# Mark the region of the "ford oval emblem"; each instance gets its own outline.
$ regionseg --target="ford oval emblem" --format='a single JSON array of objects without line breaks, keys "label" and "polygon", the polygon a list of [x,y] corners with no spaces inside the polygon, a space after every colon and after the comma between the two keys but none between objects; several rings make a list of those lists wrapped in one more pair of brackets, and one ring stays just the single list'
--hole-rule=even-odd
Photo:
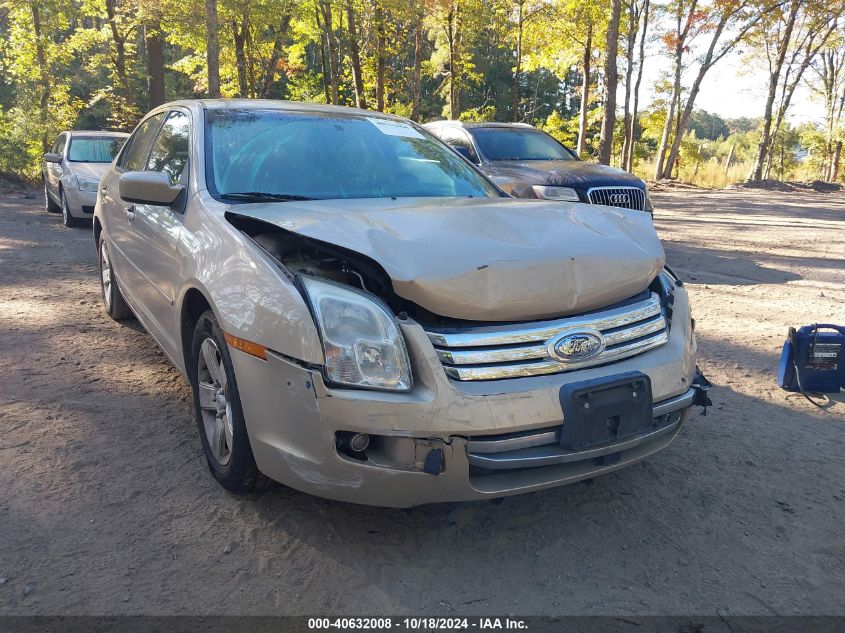
[{"label": "ford oval emblem", "polygon": [[549,342],[547,348],[550,356],[561,363],[580,363],[595,358],[605,349],[605,339],[598,330],[590,329],[566,332],[554,338]]}]

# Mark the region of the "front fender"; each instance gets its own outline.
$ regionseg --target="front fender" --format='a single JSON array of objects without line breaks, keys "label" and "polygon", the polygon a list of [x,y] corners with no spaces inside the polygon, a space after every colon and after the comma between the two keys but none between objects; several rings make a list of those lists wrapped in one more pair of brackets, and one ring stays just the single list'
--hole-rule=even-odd
[{"label": "front fender", "polygon": [[208,208],[207,202],[215,203],[205,192],[200,192],[185,218],[181,244],[187,251],[184,260],[192,270],[186,270],[185,283],[179,297],[180,310],[188,289],[195,287],[205,294],[225,332],[258,344],[291,358],[308,363],[323,364],[324,360],[321,342],[305,300],[278,263],[265,253],[249,238],[227,222],[222,212]]}]

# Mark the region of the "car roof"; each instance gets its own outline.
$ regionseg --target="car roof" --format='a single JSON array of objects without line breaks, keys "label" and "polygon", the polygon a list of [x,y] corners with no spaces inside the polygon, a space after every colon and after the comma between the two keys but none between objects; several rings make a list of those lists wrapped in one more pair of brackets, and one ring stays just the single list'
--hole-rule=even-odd
[{"label": "car roof", "polygon": [[498,128],[537,129],[528,123],[514,122],[469,122],[453,120],[442,120],[426,123],[423,127],[448,126],[452,126],[470,129],[477,128]]},{"label": "car roof", "polygon": [[157,111],[177,106],[189,107],[198,107],[208,110],[223,110],[227,109],[250,110],[283,110],[299,112],[311,112],[344,115],[362,115],[375,118],[381,118],[397,120],[407,120],[402,117],[377,111],[360,109],[351,107],[303,102],[280,100],[258,99],[237,99],[196,99],[172,101],[156,108]]},{"label": "car roof", "polygon": [[129,137],[128,133],[115,131],[97,130],[71,130],[63,132],[71,137],[76,136],[90,136],[95,137],[99,136],[106,137]]}]

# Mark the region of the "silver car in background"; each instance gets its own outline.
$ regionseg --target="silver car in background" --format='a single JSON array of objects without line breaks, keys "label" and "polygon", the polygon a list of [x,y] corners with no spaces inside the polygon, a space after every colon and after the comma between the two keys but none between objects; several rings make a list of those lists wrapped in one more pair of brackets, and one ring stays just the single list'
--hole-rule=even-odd
[{"label": "silver car in background", "polygon": [[347,108],[275,101],[217,100],[173,102],[146,115],[101,180],[93,225],[105,309],[116,321],[135,315],[191,384],[201,445],[212,475],[229,491],[248,492],[271,480],[320,496],[370,505],[409,506],[430,502],[493,498],[557,486],[616,470],[666,447],[678,432],[691,405],[707,403],[705,384],[695,365],[696,344],[685,287],[664,265],[664,252],[648,215],[639,211],[506,196],[469,163],[415,123],[394,116]]},{"label": "silver car in background", "polygon": [[48,212],[62,213],[63,224],[68,227],[79,225],[85,220],[92,220],[99,181],[129,135],[118,132],[86,131],[65,131],[58,135],[50,151],[43,156],[42,175],[44,188],[45,208]]}]

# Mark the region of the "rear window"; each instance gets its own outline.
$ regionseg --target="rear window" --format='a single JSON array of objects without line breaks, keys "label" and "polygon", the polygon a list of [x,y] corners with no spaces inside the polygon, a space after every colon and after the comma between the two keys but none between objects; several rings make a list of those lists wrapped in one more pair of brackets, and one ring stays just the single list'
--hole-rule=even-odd
[{"label": "rear window", "polygon": [[125,139],[121,137],[77,137],[72,137],[68,153],[68,160],[76,162],[110,163],[120,150],[124,143]]},{"label": "rear window", "polygon": [[472,130],[472,134],[481,151],[488,160],[499,161],[552,160],[575,160],[574,156],[562,145],[552,137],[545,133],[535,129],[493,128],[477,128]]}]

